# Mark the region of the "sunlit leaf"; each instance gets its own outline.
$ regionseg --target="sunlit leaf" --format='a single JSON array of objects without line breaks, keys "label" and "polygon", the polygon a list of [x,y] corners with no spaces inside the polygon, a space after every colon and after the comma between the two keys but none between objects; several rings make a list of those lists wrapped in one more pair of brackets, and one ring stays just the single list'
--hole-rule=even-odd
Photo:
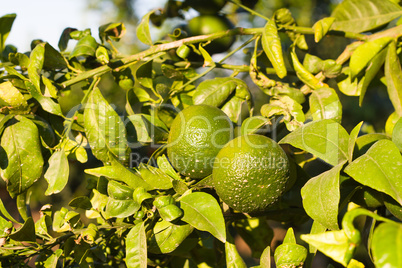
[{"label": "sunlit leaf", "polygon": [[400,252],[402,252],[402,225],[400,224],[385,223],[381,223],[374,231],[371,247],[373,261],[376,267],[402,267],[402,260]]},{"label": "sunlit leaf", "polygon": [[133,227],[127,235],[126,240],[126,259],[125,261],[128,268],[147,268],[147,245],[145,229],[144,222],[140,222]]},{"label": "sunlit leaf", "polygon": [[44,195],[51,195],[59,192],[63,190],[66,185],[68,181],[69,175],[69,164],[63,148],[53,153],[49,160],[48,159],[49,166],[44,176],[49,185]]},{"label": "sunlit leaf", "polygon": [[398,56],[397,52],[396,43],[392,41],[389,46],[385,61],[385,74],[387,86],[388,94],[397,114],[402,117],[402,70],[401,63]]},{"label": "sunlit leaf", "polygon": [[392,1],[386,0],[346,0],[336,6],[330,17],[335,17],[336,21],[332,24],[331,30],[335,30],[359,33],[369,31],[377,28],[385,24],[402,15],[402,7]]},{"label": "sunlit leaf", "polygon": [[206,193],[200,192],[196,192],[183,196],[180,200],[180,204],[182,209],[184,213],[182,220],[188,223],[197,229],[200,230],[209,232],[218,239],[223,242],[226,242],[226,233],[225,224],[222,212],[220,207],[218,203],[215,198],[210,195]]}]

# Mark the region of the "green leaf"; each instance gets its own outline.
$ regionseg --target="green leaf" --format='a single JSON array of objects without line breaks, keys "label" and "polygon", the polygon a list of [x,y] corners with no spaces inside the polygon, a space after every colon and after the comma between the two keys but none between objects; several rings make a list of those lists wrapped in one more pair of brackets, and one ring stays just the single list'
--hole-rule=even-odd
[{"label": "green leaf", "polygon": [[348,144],[349,136],[345,129],[338,123],[329,119],[325,119],[323,120],[311,122],[297,129],[283,138],[280,143],[284,144],[285,143],[293,145],[293,146],[306,151],[320,158],[331,165],[335,166],[348,159]]},{"label": "green leaf", "polygon": [[335,17],[336,21],[332,24],[331,30],[345,31],[358,33],[365,32],[375,29],[389,22],[402,15],[402,8],[394,2],[387,0],[345,0],[336,7],[330,17]]},{"label": "green leaf", "polygon": [[166,174],[164,173],[159,169],[155,167],[141,163],[139,167],[138,166],[138,170],[141,175],[141,176],[145,182],[153,187],[153,189],[165,190],[173,187],[171,178]]},{"label": "green leaf", "polygon": [[34,84],[28,81],[24,81],[27,89],[34,99],[36,99],[44,110],[52,114],[63,116],[60,105],[54,101],[50,97],[46,97],[42,95],[42,94],[39,89],[35,87]]},{"label": "green leaf", "polygon": [[135,80],[139,82],[140,84],[141,85],[147,88],[153,88],[153,60],[149,60],[141,64],[138,68],[135,73]]},{"label": "green leaf", "polygon": [[308,71],[313,74],[315,74],[321,71],[323,66],[324,60],[323,60],[316,56],[308,53],[306,53],[304,58],[303,61],[303,65],[306,69]]},{"label": "green leaf", "polygon": [[48,161],[49,166],[44,176],[49,185],[44,195],[50,195],[61,192],[67,184],[69,176],[69,165],[64,149],[62,149],[57,151],[52,154]]},{"label": "green leaf", "polygon": [[70,211],[63,207],[60,210],[55,212],[53,218],[53,224],[52,226],[54,231],[59,232],[64,232],[72,230],[80,220],[80,214],[74,211]]},{"label": "green leaf", "polygon": [[130,231],[127,235],[126,240],[126,259],[125,261],[128,268],[147,268],[147,245],[145,229],[144,222],[142,222],[135,225]]},{"label": "green leaf", "polygon": [[126,200],[120,200],[109,197],[106,206],[104,216],[105,214],[105,218],[109,218],[113,217],[118,218],[126,218],[132,215],[139,210],[140,206],[137,202],[132,199]]},{"label": "green leaf", "polygon": [[0,147],[0,155],[2,150],[4,154],[0,158],[1,177],[6,181],[9,194],[13,197],[22,193],[28,189],[35,181],[39,179],[42,174],[44,161],[42,156],[38,130],[35,124],[30,120],[22,116],[18,115],[13,119],[9,120],[1,138]]},{"label": "green leaf", "polygon": [[125,34],[126,32],[126,28],[124,24],[122,23],[109,23],[99,27],[99,36],[102,41],[102,42],[106,41],[110,39],[115,41],[119,41]]},{"label": "green leaf", "polygon": [[331,88],[324,87],[324,88],[317,89],[313,91],[309,98],[310,108],[311,113],[314,121],[325,119],[332,119],[340,124],[342,117],[342,105],[335,90]]},{"label": "green leaf", "polygon": [[105,99],[98,88],[94,88],[92,92],[89,95],[87,103],[84,112],[84,122],[85,132],[92,151],[96,158],[106,163],[110,162],[109,158],[109,154],[119,159],[124,161],[129,150],[126,135],[125,127],[123,121]]},{"label": "green leaf", "polygon": [[13,223],[11,221],[7,221],[7,220],[0,216],[0,238],[4,238],[8,236],[11,231],[13,227]]},{"label": "green leaf", "polygon": [[329,257],[345,266],[350,262],[351,256],[349,256],[349,250],[350,244],[348,238],[343,230],[339,230],[335,231],[330,231],[322,233],[316,234],[305,234],[301,235],[301,239],[313,246],[323,253]]},{"label": "green leaf", "polygon": [[58,264],[58,260],[63,253],[63,251],[62,249],[58,249],[51,255],[50,255],[44,263],[44,267],[47,268],[56,268]]},{"label": "green leaf", "polygon": [[73,50],[69,56],[70,60],[71,59],[75,57],[86,56],[95,56],[96,50],[98,46],[98,44],[95,39],[95,38],[90,35],[86,35],[78,41]]},{"label": "green leaf", "polygon": [[139,176],[134,173],[131,169],[127,168],[123,165],[117,160],[111,157],[111,165],[97,168],[89,169],[85,169],[85,173],[99,177],[102,176],[118,181],[125,183],[133,189],[138,187],[142,187],[147,190],[153,189],[153,186],[148,184]]},{"label": "green leaf", "polygon": [[389,195],[401,204],[402,204],[402,185],[400,182],[402,179],[402,157],[399,150],[393,142],[386,139],[377,141],[374,145],[373,144],[366,153],[355,160],[345,168],[345,172],[355,180],[362,184]]},{"label": "green leaf", "polygon": [[361,86],[359,100],[359,105],[361,106],[363,102],[363,99],[367,90],[367,89],[371,82],[376,76],[379,71],[383,65],[387,54],[387,49],[383,49],[383,50],[373,57],[373,58],[369,63],[367,68],[366,68],[364,77],[361,80]]},{"label": "green leaf", "polygon": [[271,267],[271,250],[270,246],[267,246],[264,250],[262,254],[261,253],[260,262],[260,267]]},{"label": "green leaf", "polygon": [[385,61],[385,75],[387,86],[388,94],[391,101],[395,109],[395,111],[401,118],[402,116],[402,69],[400,60],[397,53],[396,42],[390,42],[392,43],[388,46],[388,50]]},{"label": "green leaf", "polygon": [[402,153],[402,116],[397,122],[394,127],[393,129],[392,136],[392,140],[394,143],[399,149]]},{"label": "green leaf", "polygon": [[8,14],[1,17],[0,18],[0,53],[3,52],[3,51],[5,47],[5,42],[9,34],[12,27],[14,21],[16,17],[16,14],[14,13],[10,14]]},{"label": "green leaf", "polygon": [[271,100],[269,104],[264,104],[261,108],[261,112],[262,116],[269,118],[275,115],[283,115],[283,121],[285,122],[286,126],[289,131],[293,131],[302,126],[305,120],[305,116],[303,111],[303,107],[297,102],[289,96],[283,95],[285,96],[279,96]]},{"label": "green leaf", "polygon": [[402,260],[400,252],[402,252],[402,224],[382,223],[374,230],[371,247],[373,261],[376,267],[402,267]]},{"label": "green leaf", "polygon": [[166,155],[162,155],[157,158],[157,164],[160,170],[171,177],[172,178],[176,180],[181,180],[181,178],[174,169],[167,158]]},{"label": "green leaf", "polygon": [[348,67],[344,67],[346,68],[343,68],[341,73],[336,79],[339,90],[344,94],[348,96],[361,96],[362,88],[364,83],[365,77],[360,75],[352,80],[350,74],[350,68]]},{"label": "green leaf", "polygon": [[43,68],[46,69],[60,69],[67,68],[67,64],[65,59],[60,52],[59,52],[48,43],[44,43],[45,52],[44,53],[44,57]]},{"label": "green leaf", "polygon": [[40,92],[40,74],[43,67],[45,55],[45,43],[40,43],[35,46],[35,48],[31,51],[30,58],[30,62],[28,68],[28,76],[32,83],[34,85],[38,92]]},{"label": "green leaf", "polygon": [[23,241],[36,242],[35,229],[35,225],[34,221],[30,216],[21,227],[17,230],[9,235],[10,238],[17,241]]},{"label": "green leaf", "polygon": [[21,223],[14,219],[10,214],[6,208],[2,200],[0,198],[0,211],[2,215],[3,216],[9,221],[17,224],[21,224]]},{"label": "green leaf", "polygon": [[260,129],[269,124],[271,124],[270,120],[262,116],[251,116],[253,117],[249,117],[244,120],[241,126],[241,135],[245,135],[250,134],[257,133]]},{"label": "green leaf", "polygon": [[227,232],[227,239],[225,243],[225,249],[226,263],[226,267],[235,268],[247,268],[247,266],[237,250],[233,237],[231,236],[229,232]]},{"label": "green leaf", "polygon": [[151,10],[151,11],[144,15],[141,20],[138,26],[137,25],[136,34],[138,39],[143,43],[147,45],[152,46],[153,43],[151,37],[149,25],[150,16],[155,12],[155,10]]},{"label": "green leaf", "polygon": [[155,116],[151,116],[146,114],[136,114],[126,117],[131,121],[134,126],[136,130],[137,135],[137,139],[139,142],[148,143],[152,142],[157,143],[162,141],[166,141],[168,136],[168,130],[166,126],[160,119]]},{"label": "green leaf", "polygon": [[343,162],[328,171],[324,172],[317,176],[312,178],[305,184],[301,190],[301,194],[303,199],[303,206],[309,216],[314,220],[318,222],[327,228],[333,230],[339,229],[338,224],[338,210],[340,198],[340,185],[339,180],[340,176],[340,172],[345,162]]},{"label": "green leaf", "polygon": [[149,251],[153,253],[160,254],[160,253],[165,254],[169,253],[175,250],[192,232],[194,228],[189,224],[184,223],[180,221],[174,224],[165,220],[161,220],[156,223],[152,231],[152,235],[149,242]]},{"label": "green leaf", "polygon": [[387,47],[387,45],[394,39],[390,37],[382,37],[365,43],[356,48],[356,49],[351,56],[349,65],[350,71],[351,79],[353,79],[362,71],[363,71],[374,58],[374,57]]},{"label": "green leaf", "polygon": [[327,34],[336,18],[332,17],[327,17],[318,21],[313,25],[314,35],[314,39],[317,44],[326,34]]},{"label": "green leaf", "polygon": [[79,208],[83,209],[88,210],[92,208],[92,205],[90,199],[86,196],[79,196],[74,198],[69,202],[69,204],[68,205],[73,208],[75,209]]},{"label": "green leaf", "polygon": [[287,74],[285,63],[283,57],[282,46],[281,41],[279,37],[276,25],[274,20],[268,20],[264,27],[261,41],[263,49],[268,58],[272,64],[275,70],[278,77],[281,78],[285,77]]},{"label": "green leaf", "polygon": [[353,158],[353,155],[356,142],[358,136],[363,122],[360,122],[359,124],[355,126],[351,132],[349,137],[348,150],[348,161],[351,162],[352,162]]},{"label": "green leaf", "polygon": [[193,100],[194,104],[205,104],[213,106],[218,107],[222,106],[227,100],[232,93],[238,90],[241,91],[249,91],[246,83],[240,79],[228,77],[218,77],[220,78],[209,79],[204,81],[200,83],[194,92],[193,96]]},{"label": "green leaf", "polygon": [[183,196],[180,200],[180,204],[182,209],[184,213],[182,220],[188,223],[197,229],[202,231],[206,231],[210,233],[218,239],[224,243],[226,242],[226,234],[225,223],[221,209],[218,203],[215,198],[210,195],[206,193],[200,192],[196,192]]},{"label": "green leaf", "polygon": [[108,182],[107,189],[108,194],[111,198],[119,200],[132,200],[134,191],[132,188],[125,185],[116,181],[112,180]]},{"label": "green leaf", "polygon": [[24,97],[18,89],[9,81],[0,84],[0,107],[3,106],[10,106],[14,108],[23,108],[23,109],[28,106],[28,104]]}]

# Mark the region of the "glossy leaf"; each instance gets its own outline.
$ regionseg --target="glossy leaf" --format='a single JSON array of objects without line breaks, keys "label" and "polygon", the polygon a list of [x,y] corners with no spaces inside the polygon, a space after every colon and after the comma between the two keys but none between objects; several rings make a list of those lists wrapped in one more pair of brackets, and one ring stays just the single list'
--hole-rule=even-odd
[{"label": "glossy leaf", "polygon": [[0,84],[0,107],[3,106],[10,106],[13,108],[24,108],[28,106],[28,104],[24,97],[18,89],[9,81]]},{"label": "glossy leaf", "polygon": [[348,159],[348,144],[349,136],[345,129],[338,123],[329,119],[323,119],[325,120],[316,121],[306,124],[283,138],[280,143],[285,143],[293,145],[293,146],[306,151],[320,158],[331,165],[335,166]]},{"label": "glossy leaf", "polygon": [[304,58],[303,61],[303,65],[306,69],[307,70],[313,74],[316,74],[322,70],[322,65],[323,67],[324,60],[323,60],[316,56],[308,53],[306,53]]},{"label": "glossy leaf", "polygon": [[313,25],[314,35],[314,39],[317,44],[326,34],[327,34],[336,18],[332,17],[327,17],[318,21]]},{"label": "glossy leaf", "polygon": [[363,123],[364,122],[360,122],[359,124],[355,126],[351,132],[349,137],[348,150],[348,161],[351,162],[352,162],[353,158],[353,155],[357,138],[359,134],[361,127]]},{"label": "glossy leaf", "polygon": [[402,153],[402,118],[400,118],[395,125],[393,129],[392,136],[392,140],[394,143],[399,149]]},{"label": "glossy leaf", "polygon": [[338,224],[338,210],[340,199],[340,172],[345,162],[342,163],[334,167],[328,171],[324,172],[317,176],[312,178],[305,184],[301,190],[301,194],[303,199],[303,206],[309,216],[314,220],[318,222],[327,228],[333,230],[339,229]]},{"label": "glossy leaf", "polygon": [[397,114],[402,117],[402,69],[400,60],[398,56],[395,42],[391,42],[389,46],[385,61],[385,75],[387,86],[388,94]]},{"label": "glossy leaf", "polygon": [[381,223],[374,231],[371,247],[373,261],[376,267],[394,267],[392,268],[402,267],[402,260],[400,252],[402,252],[402,225],[400,224],[385,223]]},{"label": "glossy leaf", "polygon": [[142,187],[147,190],[153,189],[153,187],[145,182],[141,177],[134,173],[131,169],[127,168],[123,165],[116,159],[112,159],[111,165],[91,169],[87,169],[84,171],[88,174],[93,175],[98,177],[103,176],[113,180],[120,181],[125,183],[133,189],[138,187]]},{"label": "glossy leaf", "polygon": [[387,1],[379,0],[345,0],[336,7],[330,16],[337,18],[330,29],[335,30],[359,33],[369,31],[377,28],[385,24],[402,15],[402,8],[392,1],[386,0]]},{"label": "glossy leaf", "polygon": [[8,221],[1,216],[0,217],[0,238],[4,238],[8,236],[11,231],[13,227],[13,223],[10,221]]},{"label": "glossy leaf", "polygon": [[227,238],[225,244],[225,245],[226,267],[235,268],[247,268],[247,266],[237,250],[233,237],[231,236],[229,232],[227,232]]},{"label": "glossy leaf", "polygon": [[48,43],[44,43],[44,49],[45,49],[44,53],[44,57],[43,68],[46,69],[60,69],[67,68],[67,65],[66,60],[59,51],[58,51]]},{"label": "glossy leaf", "polygon": [[41,43],[37,45],[36,45],[34,49],[32,51],[30,55],[30,62],[28,68],[28,75],[30,80],[37,90],[38,91],[40,91],[40,73],[43,67],[45,54],[45,43]]},{"label": "glossy leaf", "polygon": [[44,263],[44,267],[47,268],[56,268],[58,264],[58,261],[62,254],[63,254],[63,250],[61,249],[56,249],[53,254],[49,256],[45,262]]},{"label": "glossy leaf", "polygon": [[154,9],[143,16],[140,22],[137,27],[136,34],[138,39],[143,43],[150,46],[153,44],[151,37],[149,26],[149,23],[150,17],[155,11]]},{"label": "glossy leaf", "polygon": [[25,117],[17,115],[15,118],[9,121],[6,129],[5,129],[1,138],[0,147],[4,153],[0,158],[1,177],[6,181],[9,194],[13,197],[26,191],[35,181],[39,179],[42,174],[44,161],[42,156],[38,130],[35,124]]},{"label": "glossy leaf", "polygon": [[73,208],[75,209],[79,208],[83,209],[88,210],[92,208],[92,205],[90,199],[86,196],[79,196],[74,198],[69,202],[69,204],[68,205]]},{"label": "glossy leaf", "polygon": [[130,231],[127,235],[126,240],[126,259],[125,261],[128,268],[147,268],[147,245],[145,229],[144,222],[142,222],[135,225]]},{"label": "glossy leaf", "polygon": [[309,234],[301,235],[301,239],[313,246],[323,253],[329,257],[345,266],[349,263],[351,257],[349,254],[350,243],[348,238],[343,230],[338,230],[336,231],[328,231],[323,233],[315,234]]},{"label": "glossy leaf", "polygon": [[206,231],[210,233],[222,242],[226,242],[226,233],[225,224],[222,212],[220,207],[218,203],[215,198],[210,195],[206,193],[200,192],[196,192],[183,196],[180,200],[181,209],[185,212],[184,213],[182,220],[188,223],[197,229],[202,231]]},{"label": "glossy leaf", "polygon": [[149,252],[160,254],[161,253],[166,254],[171,252],[175,250],[192,232],[194,228],[189,224],[184,223],[180,222],[174,224],[165,220],[161,220],[156,223],[152,231],[152,235],[149,242]]},{"label": "glossy leaf", "polygon": [[262,41],[261,39],[263,49],[274,68],[279,78],[284,78],[287,74],[287,72],[283,56],[281,40],[280,40],[275,22],[272,20],[268,20],[264,27],[262,37]]},{"label": "glossy leaf", "polygon": [[70,211],[63,207],[60,210],[55,212],[53,218],[53,223],[52,227],[54,231],[59,232],[64,232],[69,231],[76,226],[80,219],[80,215],[79,213],[74,211]]},{"label": "glossy leaf", "polygon": [[371,61],[369,63],[367,68],[366,68],[364,77],[361,80],[361,86],[359,100],[359,105],[361,106],[363,102],[363,99],[366,93],[368,87],[372,81],[377,75],[379,71],[383,65],[387,54],[387,49],[383,49],[383,50],[373,57]]},{"label": "glossy leaf", "polygon": [[166,155],[162,155],[157,158],[157,164],[160,170],[171,177],[172,178],[176,180],[181,180],[181,178],[174,169],[167,158]]},{"label": "glossy leaf", "polygon": [[402,204],[402,186],[400,182],[402,179],[402,157],[399,150],[393,142],[386,139],[377,141],[374,145],[373,144],[366,153],[355,160],[345,168],[345,172],[355,180],[362,184],[389,195],[401,204]]},{"label": "glossy leaf", "polygon": [[312,89],[317,89],[326,86],[326,84],[325,84],[317,78],[305,68],[299,60],[294,48],[294,46],[290,53],[292,63],[297,76],[301,81]]},{"label": "glossy leaf", "polygon": [[69,175],[69,164],[63,148],[53,153],[49,160],[48,159],[49,166],[44,176],[44,177],[48,183],[48,187],[44,195],[50,195],[58,193],[63,190],[66,185],[68,181]]},{"label": "glossy leaf", "polygon": [[126,137],[126,132],[124,124],[122,120],[113,108],[109,104],[102,95],[102,94],[98,88],[94,88],[92,92],[89,95],[87,103],[84,112],[84,122],[85,132],[93,154],[100,160],[106,163],[110,162],[109,158],[109,154],[119,159],[124,160],[126,159],[126,155],[128,151],[128,145]]},{"label": "glossy leaf", "polygon": [[173,187],[171,178],[166,174],[164,173],[159,169],[149,165],[141,164],[139,165],[138,170],[141,175],[141,176],[146,183],[154,187],[154,189],[159,189],[161,190],[165,189],[169,189]]},{"label": "glossy leaf", "polygon": [[33,220],[30,216],[19,229],[9,235],[10,238],[17,241],[23,241],[34,242],[36,241],[35,230],[35,225]]},{"label": "glossy leaf", "polygon": [[133,189],[123,184],[113,180],[112,180],[108,182],[107,189],[108,195],[113,198],[119,200],[128,200],[133,199],[133,195],[134,191]]},{"label": "glossy leaf", "polygon": [[136,114],[128,116],[128,118],[134,126],[136,131],[138,141],[144,143],[148,143],[152,142],[156,143],[167,140],[168,130],[166,126],[160,119],[155,116],[151,116],[146,114]]},{"label": "glossy leaf", "polygon": [[271,250],[270,246],[267,246],[264,250],[262,254],[261,253],[260,262],[260,267],[271,267]]},{"label": "glossy leaf", "polygon": [[85,35],[87,36],[82,37],[75,46],[69,57],[71,59],[75,57],[88,56],[95,56],[96,50],[98,46],[98,44],[95,39],[95,38],[90,35]]},{"label": "glossy leaf", "polygon": [[32,83],[26,80],[25,84],[27,89],[34,99],[36,99],[44,110],[52,114],[63,116],[60,105],[53,100],[52,98],[43,96],[41,92]]},{"label": "glossy leaf", "polygon": [[262,128],[270,124],[270,120],[262,116],[252,116],[254,117],[249,117],[243,121],[242,125],[241,126],[241,134],[244,135],[256,133]]},{"label": "glossy leaf", "polygon": [[132,215],[139,210],[140,206],[137,202],[132,199],[122,200],[115,199],[111,197],[109,197],[105,208],[105,218],[109,218],[113,217],[118,218],[126,218]]},{"label": "glossy leaf", "polygon": [[[365,78],[366,77],[360,75],[356,78],[352,79],[350,75],[350,68],[348,67],[344,67],[346,68],[343,68],[341,73],[336,79],[339,90],[344,94],[348,96],[360,96],[361,94]],[[362,98],[365,96],[361,97]]]},{"label": "glossy leaf", "polygon": [[3,51],[5,47],[5,42],[9,34],[12,27],[14,21],[16,17],[16,14],[14,13],[10,14],[8,14],[1,17],[0,18],[0,53],[3,52]]},{"label": "glossy leaf", "polygon": [[227,77],[218,77],[220,78],[209,79],[204,81],[199,84],[195,91],[193,95],[193,100],[194,104],[205,104],[217,107],[219,107],[226,102],[228,98],[234,91],[247,91],[247,84],[243,81],[239,79],[235,78]]},{"label": "glossy leaf", "polygon": [[312,115],[314,121],[325,119],[332,119],[335,121],[340,123],[342,118],[342,105],[339,99],[337,94],[334,89],[325,87],[323,88],[317,89],[313,91],[309,98],[310,107],[310,111]]},{"label": "glossy leaf", "polygon": [[350,66],[350,71],[351,79],[354,79],[359,73],[365,69],[373,58],[384,49],[386,48],[388,44],[392,41],[392,37],[382,37],[365,43],[356,48],[356,49],[351,56],[350,61],[349,68]]},{"label": "glossy leaf", "polygon": [[2,200],[0,198],[0,211],[2,215],[3,216],[10,222],[16,223],[17,224],[21,224],[21,223],[14,219],[13,215],[12,217],[11,215],[6,208]]}]

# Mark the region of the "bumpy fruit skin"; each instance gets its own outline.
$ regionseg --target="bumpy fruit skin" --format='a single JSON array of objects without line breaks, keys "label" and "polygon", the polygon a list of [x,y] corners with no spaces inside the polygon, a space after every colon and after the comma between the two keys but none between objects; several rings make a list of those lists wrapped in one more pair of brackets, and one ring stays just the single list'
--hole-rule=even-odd
[{"label": "bumpy fruit skin", "polygon": [[208,105],[194,105],[188,107],[179,113],[173,121],[171,127],[168,139],[167,154],[173,166],[182,174],[196,179],[206,177],[212,173],[213,161],[219,151],[232,137],[232,124],[228,116],[221,109]]},{"label": "bumpy fruit skin", "polygon": [[250,135],[240,136],[227,143],[221,150],[216,157],[214,162],[213,177],[213,181],[215,189],[219,197],[228,205],[235,210],[245,213],[264,211],[280,197],[285,190],[290,174],[290,168],[289,161],[284,151],[276,142],[269,138],[261,135],[251,134]]},{"label": "bumpy fruit skin", "polygon": [[[233,24],[225,16],[215,15],[203,15],[192,18],[188,23],[187,28],[190,36],[206,35],[215,33],[221,31],[225,31],[234,28]],[[218,53],[222,53],[229,49],[235,40],[235,36],[228,36],[213,40],[212,42],[204,47],[210,54]]]}]

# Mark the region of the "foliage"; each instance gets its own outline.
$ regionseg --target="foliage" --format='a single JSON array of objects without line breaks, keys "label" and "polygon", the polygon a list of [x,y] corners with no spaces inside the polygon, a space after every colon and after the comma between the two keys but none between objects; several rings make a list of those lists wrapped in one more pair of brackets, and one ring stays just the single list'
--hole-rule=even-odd
[{"label": "foliage", "polygon": [[[137,36],[148,48],[133,55],[123,56],[114,45],[125,36],[126,29],[123,23],[109,23],[99,27],[100,42],[87,30],[66,29],[61,36],[58,49],[45,42],[33,40],[31,52],[23,53],[5,42],[17,15],[9,14],[0,18],[0,169],[5,188],[18,212],[14,213],[5,199],[0,201],[0,259],[2,266],[23,267],[34,263],[38,267],[241,267],[249,265],[287,267],[310,267],[318,250],[328,257],[327,261],[349,267],[400,267],[402,204],[402,69],[401,65],[402,5],[390,0],[343,0],[328,17],[322,18],[309,27],[298,26],[289,9],[279,9],[269,18],[236,0],[226,4],[265,20],[265,27],[249,28],[239,27],[206,35],[187,37],[184,28],[179,27],[162,40],[152,40],[149,24],[156,21],[157,11],[149,12],[138,25]],[[189,106],[203,103],[219,107],[231,120],[237,135],[255,133],[266,135],[279,142],[288,155],[293,182],[276,203],[263,212],[244,214],[231,209],[217,197],[210,176],[199,180],[180,175],[171,165],[166,155],[166,143],[173,119],[179,111]],[[344,112],[359,110],[373,92],[386,97],[387,102],[374,102],[374,106],[390,105],[392,109],[387,118],[380,121],[382,130],[370,131],[365,122],[352,123],[356,118]],[[72,184],[73,168],[78,162],[87,174],[86,191],[58,204],[41,203],[51,197],[61,198]],[[204,47],[212,41],[234,35],[238,41],[225,53],[211,55]],[[346,44],[339,55],[325,59],[316,51],[332,49],[321,45],[336,37]],[[289,229],[281,245],[271,244],[272,231],[266,220],[274,221]],[[253,257],[260,261],[251,264],[239,254],[233,235],[240,235],[251,249]],[[115,79],[114,88],[125,94],[124,112],[112,102],[114,95],[105,89],[110,78]],[[179,11],[169,16],[180,16],[190,8],[185,2],[168,1],[166,9]],[[357,201],[365,189],[376,198],[375,207]],[[243,52],[240,65],[226,62]],[[70,40],[76,40],[73,50],[65,51]],[[63,103],[78,99],[79,103]]]}]

